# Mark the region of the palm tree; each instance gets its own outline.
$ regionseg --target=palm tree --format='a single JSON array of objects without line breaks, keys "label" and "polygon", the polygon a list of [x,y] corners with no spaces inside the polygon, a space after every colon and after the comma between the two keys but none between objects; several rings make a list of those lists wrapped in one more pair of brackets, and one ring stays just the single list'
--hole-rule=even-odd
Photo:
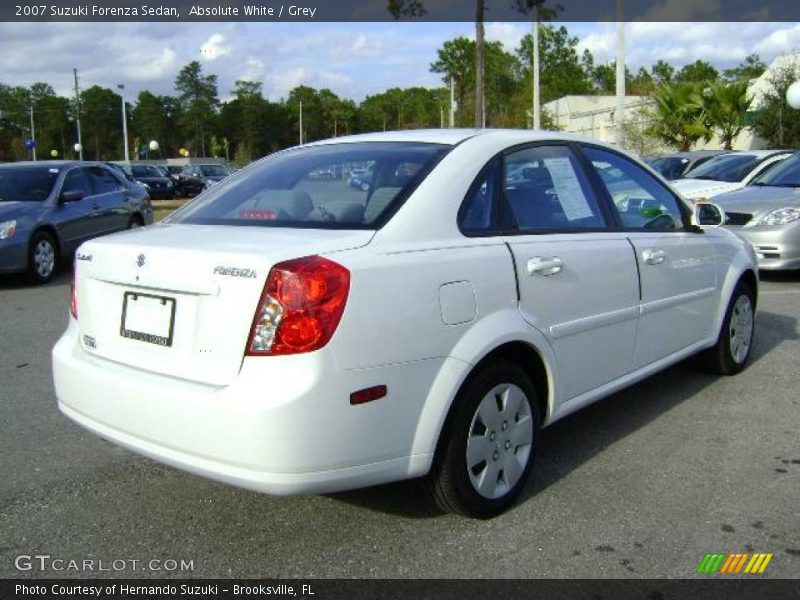
[{"label": "palm tree", "polygon": [[649,135],[657,138],[668,146],[676,148],[682,151],[689,151],[694,144],[702,139],[706,141],[711,139],[712,135],[702,103],[697,99],[702,97],[699,86],[693,83],[663,84],[654,91],[652,98],[655,102],[655,106],[650,112],[651,123],[647,131]]},{"label": "palm tree", "polygon": [[726,150],[732,150],[733,141],[746,126],[746,115],[752,103],[752,98],[748,95],[748,82],[734,82],[732,83],[716,83],[704,89],[701,94],[696,94],[693,101],[702,107],[703,112],[702,121],[709,130],[709,133],[717,133]]}]

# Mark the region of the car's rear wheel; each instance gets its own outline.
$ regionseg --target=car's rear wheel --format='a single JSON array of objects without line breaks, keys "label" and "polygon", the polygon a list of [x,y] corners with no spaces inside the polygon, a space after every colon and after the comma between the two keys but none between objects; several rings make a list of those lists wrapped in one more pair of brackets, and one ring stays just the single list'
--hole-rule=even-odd
[{"label": "car's rear wheel", "polygon": [[712,372],[724,375],[733,375],[739,373],[746,367],[750,357],[755,329],[755,296],[753,290],[745,282],[740,282],[736,287],[729,303],[717,343],[703,353],[702,358],[705,367]]},{"label": "car's rear wheel", "polygon": [[134,229],[138,228],[143,227],[144,224],[142,220],[138,215],[133,215],[128,224],[128,229]]},{"label": "car's rear wheel", "polygon": [[29,249],[28,276],[31,281],[37,284],[43,284],[52,280],[55,274],[58,261],[58,250],[55,241],[51,235],[44,231],[37,231],[32,238]]},{"label": "car's rear wheel", "polygon": [[482,518],[494,517],[512,504],[523,488],[531,470],[539,435],[540,415],[534,386],[523,370],[511,363],[497,362],[487,365],[470,378],[459,393],[449,425],[440,446],[431,472],[426,480],[426,486],[437,506],[442,510]]}]

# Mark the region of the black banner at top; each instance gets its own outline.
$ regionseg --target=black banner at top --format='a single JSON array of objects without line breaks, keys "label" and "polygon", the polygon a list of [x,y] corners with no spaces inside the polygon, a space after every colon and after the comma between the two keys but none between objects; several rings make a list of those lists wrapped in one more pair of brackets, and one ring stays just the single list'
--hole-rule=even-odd
[{"label": "black banner at top", "polygon": [[[326,22],[380,22],[384,21],[467,22],[476,20],[478,0],[4,0],[0,6],[0,21],[19,22],[53,21],[57,22],[82,21],[121,22],[148,21],[185,22],[199,21]],[[543,20],[562,22],[609,22],[616,21],[685,22],[689,21],[720,22],[740,21],[775,22],[800,20],[800,0],[559,0],[484,0],[484,20],[488,22],[529,22],[538,16]]]}]

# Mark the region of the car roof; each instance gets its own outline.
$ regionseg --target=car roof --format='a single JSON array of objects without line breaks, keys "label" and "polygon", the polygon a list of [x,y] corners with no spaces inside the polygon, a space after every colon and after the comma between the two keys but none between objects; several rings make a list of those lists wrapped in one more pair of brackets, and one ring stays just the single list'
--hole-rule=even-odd
[{"label": "car roof", "polygon": [[331,138],[310,143],[304,146],[312,146],[339,143],[378,142],[408,142],[441,144],[453,146],[472,138],[479,137],[495,140],[506,140],[511,144],[550,140],[558,140],[584,142],[602,146],[609,146],[596,139],[569,133],[557,131],[522,129],[417,129],[360,134]]}]

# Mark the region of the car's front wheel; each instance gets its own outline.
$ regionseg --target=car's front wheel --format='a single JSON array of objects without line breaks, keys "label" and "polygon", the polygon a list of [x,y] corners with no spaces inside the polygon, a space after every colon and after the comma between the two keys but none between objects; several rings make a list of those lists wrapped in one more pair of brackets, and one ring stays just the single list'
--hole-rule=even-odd
[{"label": "car's front wheel", "polygon": [[52,280],[56,272],[58,261],[58,250],[55,241],[51,235],[44,231],[37,231],[31,239],[29,249],[28,272],[29,279],[34,283],[39,284],[43,284]]},{"label": "car's front wheel", "polygon": [[495,362],[485,366],[467,381],[458,396],[452,417],[435,459],[433,468],[426,481],[427,487],[435,503],[442,510],[482,518],[494,517],[512,504],[523,488],[531,470],[539,435],[540,415],[534,386],[524,371],[513,363]]},{"label": "car's front wheel", "polygon": [[728,306],[721,330],[716,345],[705,351],[702,356],[704,366],[712,372],[724,375],[733,375],[742,371],[746,366],[751,354],[755,328],[755,294],[748,284],[740,282],[735,289]]}]

